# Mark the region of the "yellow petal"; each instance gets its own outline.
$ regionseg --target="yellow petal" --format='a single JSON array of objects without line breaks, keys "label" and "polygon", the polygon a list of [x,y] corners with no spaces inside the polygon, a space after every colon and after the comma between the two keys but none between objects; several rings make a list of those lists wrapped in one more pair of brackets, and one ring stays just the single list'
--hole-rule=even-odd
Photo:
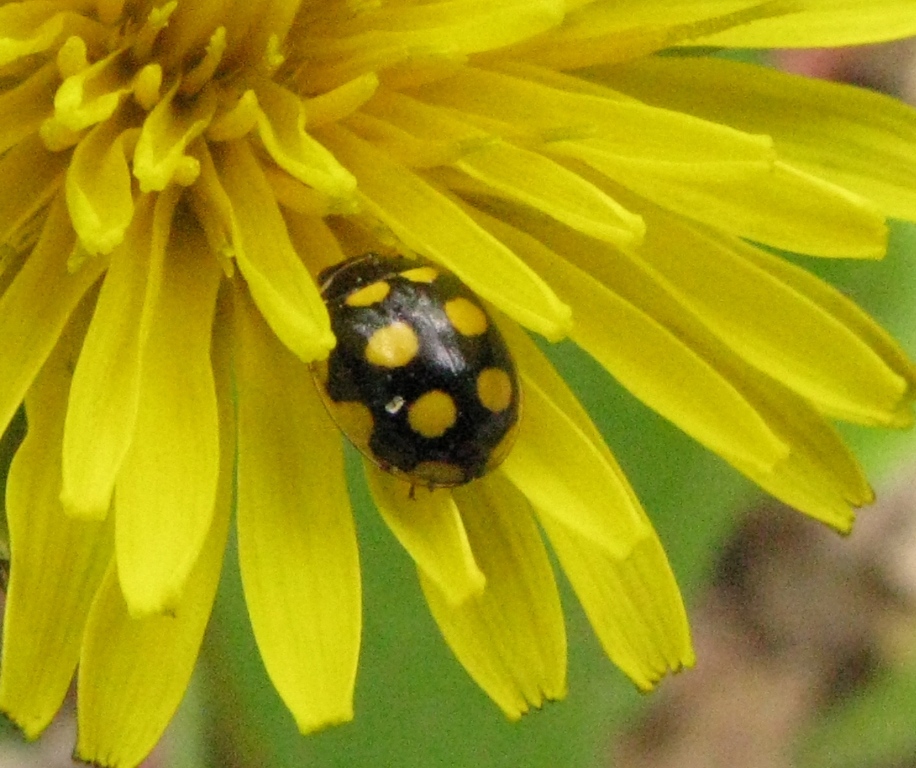
[{"label": "yellow petal", "polygon": [[127,155],[135,133],[133,129],[125,129],[119,120],[111,120],[96,126],[77,146],[70,163],[66,178],[66,196],[71,219],[82,245],[89,254],[109,253],[122,241],[134,211],[130,172]]},{"label": "yellow petal", "polygon": [[[182,95],[193,97],[210,83],[222,62],[226,51],[227,43],[225,26],[218,26],[211,35],[202,55],[198,55],[194,64],[186,70],[179,86],[179,91]],[[157,62],[156,66],[161,68],[161,63]]]},{"label": "yellow petal", "polygon": [[853,509],[872,503],[874,496],[862,469],[838,433],[802,399],[768,379],[755,377],[749,370],[745,375],[745,384],[754,387],[767,413],[767,420],[791,447],[790,455],[767,472],[747,466],[737,460],[728,460],[740,471],[781,501],[845,533],[850,530],[854,519]]},{"label": "yellow petal", "polygon": [[[916,34],[916,20],[910,0],[803,0],[787,6],[784,13],[750,23],[695,41],[700,45],[761,48],[784,47],[833,47],[854,45],[900,39]],[[733,2],[722,0],[717,5],[732,6]]]},{"label": "yellow petal", "polygon": [[78,682],[78,724],[77,759],[114,768],[132,768],[140,763],[155,745],[180,703],[193,671],[214,598],[228,529],[230,476],[227,471],[218,513],[185,589],[169,615],[132,619],[122,595],[114,562],[110,566],[93,604],[81,652]]},{"label": "yellow petal", "polygon": [[412,169],[430,169],[450,163],[472,149],[482,141],[486,144],[492,143],[493,139],[476,137],[449,140],[439,136],[429,137],[419,137],[404,128],[389,121],[367,114],[369,108],[365,108],[347,120],[348,127],[353,130],[363,139],[371,143],[375,148],[388,156],[390,160]]},{"label": "yellow petal", "polygon": [[123,51],[117,50],[72,74],[64,72],[66,76],[54,95],[54,115],[42,127],[42,134],[55,135],[69,132],[75,136],[86,128],[108,120],[131,90],[132,85],[126,71]]},{"label": "yellow petal", "polygon": [[[788,452],[772,465],[750,464],[742,455],[722,453],[723,458],[782,501],[842,530],[847,529],[852,521],[852,507],[870,503],[872,494],[861,468],[837,434],[807,402],[744,361],[712,334],[688,305],[680,301],[641,263],[609,248],[602,250],[597,243],[586,253],[566,245],[564,255],[629,302],[639,305],[643,310],[717,368],[753,407],[779,442],[788,447]],[[667,384],[672,388],[689,385],[690,381],[675,377]],[[693,390],[693,396],[700,399],[709,397],[705,390]]]},{"label": "yellow petal", "polygon": [[[495,304],[520,323],[552,339],[558,339],[568,332],[571,322],[569,308],[559,302],[549,287],[507,248],[468,218],[451,198],[367,143],[338,127],[333,130],[329,127],[322,130],[327,144],[358,178],[360,192],[367,209],[381,220],[409,247],[441,263],[453,271],[476,293]],[[513,291],[505,292],[505,285],[513,285]]]},{"label": "yellow petal", "polygon": [[[721,337],[744,358],[805,397],[830,416],[873,425],[900,425],[901,416],[906,416],[914,372],[913,364],[896,365],[903,352],[887,359],[868,341],[876,332],[862,336],[840,318],[778,278],[772,273],[794,269],[783,260],[736,240],[728,240],[667,215],[646,212],[650,234],[639,254],[663,276],[669,289],[685,301]],[[878,325],[859,313],[859,326]],[[753,262],[771,265],[769,272]],[[834,292],[825,284],[823,293]]]},{"label": "yellow petal", "polygon": [[468,54],[496,49],[536,35],[561,24],[566,4],[557,0],[458,0],[453,2],[391,6],[383,5],[366,7],[360,14],[348,13],[336,19],[335,35],[310,40],[309,53],[315,62],[309,72],[309,83],[317,89],[333,87],[366,71],[379,70],[421,55],[452,60]]},{"label": "yellow petal", "polygon": [[[158,215],[154,219],[152,198],[141,198],[124,243],[115,249],[75,371],[66,418],[63,448],[63,485],[61,499],[71,514],[93,518],[103,518],[109,507],[116,477],[133,434],[139,395],[141,353],[160,286],[165,243],[171,222],[171,208],[176,200],[174,195],[160,197],[156,207]],[[153,228],[161,230],[153,237]]]},{"label": "yellow petal", "polygon": [[453,111],[425,103],[398,91],[382,88],[374,96],[359,112],[348,119],[348,126],[403,165],[413,168],[429,169],[452,162],[471,151],[493,145],[497,138],[471,121],[460,120]]},{"label": "yellow petal", "polygon": [[257,306],[281,341],[295,354],[306,362],[325,357],[335,343],[327,313],[317,287],[293,249],[281,215],[271,190],[251,150],[243,140],[222,145],[217,156],[221,179],[231,203],[231,225],[235,256]]},{"label": "yellow petal", "polygon": [[232,500],[235,456],[235,419],[230,371],[229,320],[214,329],[212,356],[218,394],[220,431],[220,475],[214,520],[180,601],[170,615],[132,619],[124,602],[113,561],[93,605],[81,652],[78,686],[78,742],[76,752],[79,759],[115,768],[131,768],[139,764],[156,743],[178,707],[191,676],[210,613],[220,573],[228,529]]},{"label": "yellow petal", "polygon": [[[264,55],[267,36],[261,33],[263,23],[276,0],[255,0],[240,6],[234,3],[225,3],[221,1],[216,5],[223,8],[219,18],[226,24],[231,55],[243,57],[255,55]],[[300,0],[280,0],[280,4],[288,7],[297,5]],[[254,55],[248,52],[255,51]]]},{"label": "yellow petal", "polygon": [[626,510],[626,515],[637,519],[642,535],[624,552],[619,545],[621,513],[607,515],[605,502],[600,509],[604,514],[592,512],[592,530],[585,530],[578,519],[534,504],[540,520],[608,656],[642,688],[649,689],[667,671],[692,665],[694,660],[685,611],[677,584],[659,540],[638,500],[597,429],[560,376],[524,335],[504,326],[503,331],[510,339],[520,367],[541,384],[616,476],[615,485],[593,491],[589,503],[596,508],[605,500],[609,487],[618,489],[616,503]]},{"label": "yellow petal", "polygon": [[270,45],[270,38],[274,37],[279,41],[283,41],[296,20],[298,12],[304,0],[271,0],[257,13],[252,34],[252,48],[264,50]]},{"label": "yellow petal", "polygon": [[233,276],[235,272],[235,250],[231,242],[233,225],[233,205],[219,180],[213,158],[209,151],[207,142],[199,142],[196,148],[200,162],[201,174],[197,182],[188,189],[190,203],[207,237],[214,255],[220,260],[227,276]]},{"label": "yellow petal", "polygon": [[329,91],[321,93],[305,101],[308,127],[312,128],[332,122],[338,122],[353,113],[369,100],[376,92],[379,86],[378,74],[370,72],[359,76]]},{"label": "yellow petal", "polygon": [[[178,3],[169,19],[169,23],[161,33],[157,52],[164,67],[171,69],[177,66],[188,57],[191,51],[205,45],[215,30],[221,25],[226,23],[227,17],[235,19],[228,9],[232,5],[230,0],[217,0],[201,4]],[[235,37],[233,43],[238,42]]]},{"label": "yellow petal", "polygon": [[65,516],[57,497],[60,484],[59,453],[71,370],[87,320],[84,316],[70,325],[30,390],[26,400],[29,431],[11,465],[6,491],[6,509],[13,555],[3,625],[3,655],[0,670],[0,708],[31,740],[49,724],[66,695],[78,658],[80,644],[89,607],[112,553],[111,526],[74,521]]},{"label": "yellow petal", "polygon": [[323,218],[292,211],[288,211],[285,215],[291,242],[312,274],[316,276],[323,270],[342,261],[346,258],[336,237]]},{"label": "yellow petal", "polygon": [[205,137],[211,142],[221,142],[242,138],[252,131],[256,125],[260,109],[254,91],[249,89],[244,92],[233,102],[226,104],[219,104],[217,113],[206,130]]},{"label": "yellow petal", "polygon": [[62,183],[68,160],[66,154],[49,152],[38,138],[33,136],[16,144],[0,158],[0,242],[7,243],[14,241],[19,230],[27,226],[29,221],[50,201]]},{"label": "yellow petal", "polygon": [[[779,499],[841,530],[847,530],[852,520],[851,506],[860,506],[873,500],[872,493],[861,468],[835,431],[807,402],[738,357],[713,336],[686,304],[679,301],[637,262],[612,257],[600,263],[588,253],[589,271],[607,284],[613,283],[616,290],[631,301],[638,302],[655,318],[717,365],[752,404],[768,427],[790,451],[771,466],[751,465],[738,455],[722,454],[733,465]],[[696,397],[705,397],[705,392],[694,392]],[[675,379],[671,386],[682,384]]]},{"label": "yellow petal", "polygon": [[35,132],[43,120],[50,116],[52,110],[51,103],[54,88],[60,80],[57,68],[53,62],[48,62],[16,86],[4,91],[0,98],[0,153],[4,152]]},{"label": "yellow petal", "polygon": [[147,342],[141,353],[142,364],[136,426],[116,484],[116,547],[119,578],[131,615],[138,616],[171,610],[177,604],[209,530],[213,516],[219,466],[219,446],[216,396],[210,358],[211,333],[217,289],[221,273],[200,232],[175,227],[166,254],[159,299],[150,318]]},{"label": "yellow petal", "polygon": [[[365,108],[391,124],[420,139],[431,148],[445,155],[439,162],[452,162],[448,154],[456,155],[455,167],[480,182],[489,193],[525,203],[580,231],[607,242],[633,244],[642,239],[645,229],[642,221],[605,194],[577,175],[541,154],[497,140],[492,136],[457,119],[454,112],[426,104],[402,94],[382,91]],[[389,142],[385,147],[397,152],[398,144]]]},{"label": "yellow petal", "polygon": [[799,0],[791,2],[761,2],[757,0],[689,0],[673,3],[669,0],[642,0],[638,2],[607,3],[588,3],[569,19],[576,28],[595,28],[599,32],[615,32],[623,44],[629,43],[634,33],[655,37],[662,42],[655,49],[681,43],[727,46],[747,46],[759,48],[790,47],[826,47],[858,44],[900,38],[916,33],[910,0]]},{"label": "yellow petal", "polygon": [[916,365],[886,331],[856,304],[840,291],[800,267],[794,265],[784,259],[773,256],[761,250],[744,245],[740,250],[743,256],[817,306],[841,323],[872,349],[884,362],[886,366],[906,381],[908,398],[901,404],[900,418],[896,424],[908,423],[910,416],[909,398],[916,387]]},{"label": "yellow petal", "polygon": [[716,163],[732,169],[734,173],[766,171],[774,158],[771,141],[765,136],[755,136],[679,113],[643,104],[605,89],[596,94],[578,86],[578,80],[535,67],[523,65],[505,68],[512,74],[466,67],[454,76],[442,79],[418,89],[418,96],[423,100],[465,113],[462,117],[483,116],[495,130],[501,122],[507,135],[525,132],[552,142],[600,137],[616,155],[635,160],[692,164],[702,169],[703,164]]},{"label": "yellow petal", "polygon": [[[564,234],[532,217],[524,220],[531,232],[626,301],[640,309],[721,373],[759,417],[763,425],[784,448],[771,462],[747,461],[747,450],[732,454],[719,445],[716,449],[726,460],[778,498],[842,530],[848,529],[852,519],[851,507],[868,503],[873,496],[861,469],[838,435],[809,404],[776,381],[755,369],[729,348],[706,327],[688,305],[680,301],[641,262],[593,240],[587,241],[585,249],[577,246],[582,237],[567,230]],[[670,380],[662,380],[658,384],[673,388],[686,388],[695,383],[690,379],[682,379],[675,373]],[[709,397],[706,389],[691,389],[684,393],[700,399]],[[601,341],[599,329],[595,329],[597,342]],[[693,436],[703,440],[702,430]]]},{"label": "yellow petal", "polygon": [[450,604],[458,606],[484,592],[486,580],[474,557],[460,513],[449,490],[445,489],[432,490],[413,486],[365,462],[365,468],[370,490],[378,510],[393,533],[414,560],[418,569],[439,591]]},{"label": "yellow petal", "polygon": [[508,197],[528,205],[587,235],[621,246],[635,246],[645,234],[645,226],[639,217],[629,212],[610,197],[577,175],[546,157],[538,153],[501,143],[469,154],[454,164],[457,168],[487,186],[495,194]]},{"label": "yellow petal", "polygon": [[[611,3],[584,3],[555,34],[533,43],[540,60],[553,61],[555,66],[567,70],[606,60],[613,55],[620,61],[676,45],[725,46],[763,48],[786,47],[828,47],[859,44],[901,38],[914,34],[916,28],[909,0],[804,0],[788,3],[753,0],[691,0],[675,3],[665,0],[643,0],[639,2]],[[556,56],[547,57],[553,47]]]},{"label": "yellow petal", "polygon": [[474,679],[513,721],[544,702],[564,697],[566,688],[566,638],[560,600],[547,554],[525,498],[504,478],[497,474],[454,491],[472,548],[486,577],[486,590],[458,605],[451,602],[436,584],[421,572],[420,581],[432,612],[449,646]]},{"label": "yellow petal", "polygon": [[55,344],[71,313],[102,272],[105,265],[102,259],[92,259],[71,275],[66,265],[75,240],[62,197],[58,197],[51,205],[40,239],[11,284],[0,299],[0,336],[3,340],[3,353],[0,357],[0,426],[4,431],[23,399],[28,388]]},{"label": "yellow petal", "polygon": [[[767,471],[788,453],[788,447],[766,423],[757,406],[716,362],[667,328],[648,312],[604,286],[589,273],[591,259],[583,259],[586,269],[578,269],[545,246],[544,242],[555,242],[564,251],[594,247],[582,238],[564,242],[560,230],[539,228],[529,217],[519,218],[517,229],[477,211],[476,218],[540,270],[552,275],[554,286],[575,309],[577,321],[571,337],[640,400],[673,422],[700,442],[721,455],[740,457],[746,463]],[[611,256],[598,249],[594,257],[599,264]],[[625,328],[627,333],[615,333],[618,328]]]},{"label": "yellow petal", "polygon": [[549,146],[550,151],[579,159],[600,173],[667,209],[742,237],[795,252],[828,257],[881,258],[886,251],[887,231],[883,214],[876,205],[862,197],[782,162],[777,162],[768,170],[755,169],[751,174],[734,165],[666,163],[651,160],[635,161],[617,156],[614,147],[602,139],[573,142],[558,142]]},{"label": "yellow petal", "polygon": [[[841,530],[847,530],[852,523],[852,508],[869,503],[873,496],[862,469],[838,435],[808,403],[769,377],[757,371],[714,337],[686,305],[678,301],[636,262],[621,258],[610,249],[603,251],[594,243],[587,251],[565,250],[564,255],[582,261],[586,270],[629,302],[640,306],[645,312],[720,371],[752,409],[781,448],[772,461],[748,460],[746,450],[731,454],[720,445],[715,450],[734,466],[779,499]],[[675,388],[688,386],[691,382],[676,375],[665,385]],[[699,399],[709,397],[704,388],[683,393]],[[703,439],[702,429],[693,436]]]},{"label": "yellow petal", "polygon": [[600,173],[673,210],[755,240],[796,251],[821,255],[879,256],[887,243],[882,213],[859,196],[774,161],[771,140],[677,112],[641,104],[605,88],[579,86],[575,80],[533,67],[512,67],[510,75],[469,68],[418,90],[422,99],[506,123],[505,135],[522,130],[544,137],[543,151],[582,160]]},{"label": "yellow petal", "polygon": [[593,69],[588,75],[651,103],[724,123],[745,131],[772,135],[781,157],[800,167],[876,202],[888,216],[916,220],[916,158],[911,148],[916,140],[916,111],[898,100],[864,89],[781,73],[776,70],[713,58],[682,58],[650,57],[618,67]]},{"label": "yellow petal", "polygon": [[518,438],[501,470],[525,495],[539,514],[553,517],[616,557],[625,557],[640,540],[652,533],[640,514],[638,503],[623,474],[608,452],[595,442],[595,433],[584,432],[575,420],[588,417],[569,413],[570,409],[581,410],[574,397],[548,362],[521,330],[508,323],[499,323],[516,357],[522,383],[523,405]]},{"label": "yellow petal", "polygon": [[198,159],[186,153],[187,148],[196,137],[202,134],[215,114],[217,98],[213,89],[205,89],[192,100],[190,109],[184,100],[179,106],[174,103],[178,88],[177,83],[164,98],[159,101],[143,122],[133,159],[133,173],[140,183],[141,192],[160,191],[174,181],[183,186],[189,186],[197,177],[200,171]]},{"label": "yellow petal", "polygon": [[290,91],[269,81],[261,81],[255,89],[259,106],[257,124],[260,138],[268,152],[278,165],[299,180],[332,198],[344,198],[353,195],[357,182],[348,171],[342,167],[330,152],[305,131],[306,111],[302,100]]},{"label": "yellow petal", "polygon": [[641,690],[650,690],[667,672],[694,665],[694,658],[685,611],[677,585],[660,542],[654,532],[636,545],[626,558],[614,558],[588,538],[580,536],[570,527],[559,524],[555,518],[541,514],[540,519],[563,568],[608,656]]},{"label": "yellow petal", "polygon": [[76,14],[59,12],[57,3],[7,3],[0,11],[0,67],[21,58],[47,50],[70,28]]},{"label": "yellow petal", "polygon": [[245,596],[259,650],[270,677],[303,733],[352,719],[352,701],[360,641],[361,615],[360,575],[354,526],[345,483],[341,437],[327,416],[312,383],[308,369],[277,341],[250,302],[237,292],[235,334],[239,424],[238,507],[238,548]]},{"label": "yellow petal", "polygon": [[535,35],[558,25],[565,14],[565,3],[554,0],[461,0],[453,2],[392,8],[382,7],[370,17],[374,29],[391,30],[391,37],[380,35],[389,44],[397,40],[403,45],[419,44],[425,47],[440,47],[450,52],[472,53],[492,50]]}]

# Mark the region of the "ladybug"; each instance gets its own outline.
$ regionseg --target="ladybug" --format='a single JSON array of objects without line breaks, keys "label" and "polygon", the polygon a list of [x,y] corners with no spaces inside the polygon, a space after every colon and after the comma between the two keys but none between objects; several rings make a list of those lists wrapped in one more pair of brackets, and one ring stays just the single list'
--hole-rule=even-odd
[{"label": "ladybug", "polygon": [[313,374],[328,412],[353,445],[383,470],[428,488],[458,486],[480,477],[499,465],[508,454],[517,432],[521,396],[516,368],[503,338],[476,296],[454,274],[428,261],[368,252],[325,269],[318,278],[337,344],[326,360],[312,363]]}]

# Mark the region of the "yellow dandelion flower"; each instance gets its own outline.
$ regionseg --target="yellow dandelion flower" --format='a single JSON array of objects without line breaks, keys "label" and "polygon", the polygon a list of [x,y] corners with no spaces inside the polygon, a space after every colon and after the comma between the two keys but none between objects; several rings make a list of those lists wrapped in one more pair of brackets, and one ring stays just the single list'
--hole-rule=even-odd
[{"label": "yellow dandelion flower", "polygon": [[566,638],[543,530],[610,657],[643,689],[693,659],[682,603],[660,543],[620,469],[585,412],[521,327],[555,341],[567,334],[640,398],[780,499],[844,531],[872,491],[827,418],[893,427],[908,424],[916,370],[890,338],[843,296],[759,245],[817,256],[875,258],[885,252],[885,215],[916,220],[916,114],[890,99],[698,55],[657,56],[664,49],[698,46],[816,46],[869,42],[916,33],[911,2],[782,3],[753,0],[450,0],[439,2],[153,2],[27,0],[0,4],[0,426],[5,429],[23,403],[29,428],[10,469],[6,502],[12,553],[0,680],[0,707],[33,739],[52,720],[78,667],[78,756],[101,766],[134,766],[150,751],[177,707],[192,671],[214,597],[233,506],[237,511],[240,566],[251,623],[268,673],[303,732],[350,719],[362,622],[357,542],[344,481],[341,438],[312,384],[309,363],[325,358],[336,343],[315,278],[323,269],[368,250],[419,255],[450,270],[491,308],[515,359],[525,399],[516,442],[500,468],[466,485],[429,491],[370,466],[367,472],[379,511],[415,562],[432,613],[461,663],[510,718],[565,693]]}]

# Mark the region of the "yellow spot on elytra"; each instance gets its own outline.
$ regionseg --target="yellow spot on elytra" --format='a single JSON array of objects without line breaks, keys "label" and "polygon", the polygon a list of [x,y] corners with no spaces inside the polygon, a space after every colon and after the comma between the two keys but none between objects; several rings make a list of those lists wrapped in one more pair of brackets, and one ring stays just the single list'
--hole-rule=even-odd
[{"label": "yellow spot on elytra", "polygon": [[364,287],[352,293],[346,298],[344,303],[348,306],[353,307],[368,307],[383,300],[387,296],[390,291],[390,287],[388,283],[383,281],[378,281]]},{"label": "yellow spot on elytra", "polygon": [[412,429],[423,437],[430,438],[436,438],[441,436],[455,423],[457,416],[457,408],[451,396],[440,390],[432,390],[422,395],[409,406],[408,413],[408,421]]},{"label": "yellow spot on elytra", "polygon": [[501,412],[507,408],[511,402],[512,394],[512,382],[507,372],[501,369],[492,367],[483,370],[477,377],[477,395],[483,405],[489,410],[495,413]]},{"label": "yellow spot on elytra", "polygon": [[333,418],[343,432],[353,444],[360,448],[365,448],[369,443],[374,427],[374,420],[371,412],[368,407],[356,400],[331,404]]},{"label": "yellow spot on elytra", "polygon": [[403,271],[400,275],[411,282],[420,283],[432,283],[438,276],[438,271],[434,268],[430,266],[424,266]]},{"label": "yellow spot on elytra", "polygon": [[444,308],[447,316],[457,331],[466,336],[476,336],[485,333],[488,325],[487,316],[481,308],[465,298],[457,297],[446,302]]},{"label": "yellow spot on elytra", "polygon": [[372,364],[388,368],[396,368],[406,365],[414,358],[419,348],[419,340],[415,332],[408,324],[401,321],[397,321],[374,332],[370,338],[365,353],[367,360]]},{"label": "yellow spot on elytra", "polygon": [[449,487],[462,484],[466,481],[465,472],[461,467],[444,462],[436,461],[420,462],[410,473],[411,477],[421,480],[430,486],[437,487]]}]

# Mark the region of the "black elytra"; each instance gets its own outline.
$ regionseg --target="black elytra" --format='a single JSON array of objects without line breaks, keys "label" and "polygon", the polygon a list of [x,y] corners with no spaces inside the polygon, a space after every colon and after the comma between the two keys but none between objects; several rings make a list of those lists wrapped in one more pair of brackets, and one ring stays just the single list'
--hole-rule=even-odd
[{"label": "black elytra", "polygon": [[517,431],[521,395],[516,368],[504,339],[476,296],[453,274],[430,261],[367,252],[322,271],[319,281],[337,343],[326,361],[312,363],[314,377],[328,412],[355,447],[382,469],[415,484],[430,487],[458,486],[494,470],[509,452]]}]

